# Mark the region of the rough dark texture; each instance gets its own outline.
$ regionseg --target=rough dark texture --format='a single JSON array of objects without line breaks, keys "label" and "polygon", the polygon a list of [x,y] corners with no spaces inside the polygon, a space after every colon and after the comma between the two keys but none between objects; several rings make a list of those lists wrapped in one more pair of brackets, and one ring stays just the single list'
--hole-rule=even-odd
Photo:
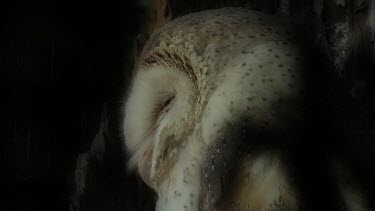
[{"label": "rough dark texture", "polygon": [[76,162],[74,176],[75,186],[75,190],[71,197],[70,211],[77,211],[128,210],[154,210],[154,205],[151,191],[146,187],[136,175],[130,176],[126,168],[126,156],[124,152],[123,137],[119,136],[120,132],[117,129],[120,122],[112,120],[118,120],[118,110],[114,107],[106,106],[102,115],[101,124],[99,131],[96,135],[89,151],[79,154]]}]

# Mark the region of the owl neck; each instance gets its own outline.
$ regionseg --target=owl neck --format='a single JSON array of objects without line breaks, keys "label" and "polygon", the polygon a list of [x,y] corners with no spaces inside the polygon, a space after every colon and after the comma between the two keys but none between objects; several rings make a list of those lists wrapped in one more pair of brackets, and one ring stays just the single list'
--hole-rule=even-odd
[{"label": "owl neck", "polygon": [[174,168],[168,179],[159,186],[158,191],[158,199],[156,209],[156,211],[165,211],[188,210],[198,210],[198,206],[200,189],[199,168],[191,168],[191,162],[187,165],[183,165],[183,168],[178,167]]}]

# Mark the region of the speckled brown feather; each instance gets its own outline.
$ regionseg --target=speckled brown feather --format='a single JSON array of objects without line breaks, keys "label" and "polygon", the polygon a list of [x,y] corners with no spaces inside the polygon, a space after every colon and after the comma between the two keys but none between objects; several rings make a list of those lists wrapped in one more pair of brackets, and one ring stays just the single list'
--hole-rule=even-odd
[{"label": "speckled brown feather", "polygon": [[[251,118],[245,117],[245,124],[238,120],[231,123],[224,128],[219,128],[217,133],[222,134],[221,138],[208,147],[202,171],[202,191],[199,201],[200,210],[295,210],[297,206],[293,191],[285,177],[280,178],[283,187],[275,188],[282,193],[277,201],[262,200],[262,195],[257,193],[256,186],[252,181],[248,180],[246,175],[254,173],[251,166],[258,161],[258,157],[248,155],[247,151],[243,151],[240,158],[238,147],[247,142],[252,143],[248,136],[240,131],[251,128],[256,129],[263,127],[274,130],[281,130],[287,125],[282,115],[276,114],[284,112],[291,116],[301,117],[297,104],[302,88],[300,84],[304,74],[301,58],[292,30],[282,18],[264,14],[260,12],[237,8],[225,8],[216,10],[200,12],[178,18],[153,33],[150,39],[144,48],[137,66],[137,71],[153,71],[154,67],[161,66],[170,67],[187,75],[193,85],[196,94],[194,119],[186,124],[192,127],[186,129],[184,138],[193,133],[196,123],[201,122],[209,100],[217,89],[233,71],[230,67],[237,68],[242,75],[239,85],[245,82],[247,88],[242,90],[243,99],[228,100],[231,105],[243,104],[246,113],[255,113]],[[177,163],[178,155],[168,161],[168,154],[170,149],[183,150],[182,144],[187,140],[178,139],[174,142],[166,141],[164,151],[157,160],[156,168],[162,168],[164,162],[170,169]],[[265,164],[265,168],[273,169],[283,175],[286,169],[277,163],[282,159],[277,152],[264,152],[270,157]],[[166,173],[163,169],[157,178]],[[287,105],[286,111],[279,111]],[[166,134],[162,136],[167,139],[170,135]],[[225,95],[224,91],[217,96]],[[261,180],[261,173],[257,179]],[[286,105],[285,101],[292,102]],[[254,108],[253,104],[260,105]],[[238,170],[239,165],[242,170]],[[256,95],[252,96],[253,91]]]}]

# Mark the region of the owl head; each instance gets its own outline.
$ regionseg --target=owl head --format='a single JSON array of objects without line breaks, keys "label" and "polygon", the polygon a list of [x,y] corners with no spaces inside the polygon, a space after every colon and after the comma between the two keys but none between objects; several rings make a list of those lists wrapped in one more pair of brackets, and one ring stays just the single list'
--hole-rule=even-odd
[{"label": "owl head", "polygon": [[[225,192],[223,185],[232,175],[231,171],[241,159],[241,155],[246,153],[242,147],[261,142],[259,134],[271,132],[281,134],[291,126],[297,124],[302,114],[301,101],[304,66],[299,49],[290,27],[282,19],[251,10],[236,8],[226,8],[195,13],[178,18],[153,33],[143,51],[134,76],[125,108],[125,117],[124,132],[126,140],[126,146],[131,155],[129,166],[137,170],[145,183],[156,191],[158,195],[157,210],[197,210],[206,207],[215,207]],[[280,142],[286,141],[280,137]]]}]

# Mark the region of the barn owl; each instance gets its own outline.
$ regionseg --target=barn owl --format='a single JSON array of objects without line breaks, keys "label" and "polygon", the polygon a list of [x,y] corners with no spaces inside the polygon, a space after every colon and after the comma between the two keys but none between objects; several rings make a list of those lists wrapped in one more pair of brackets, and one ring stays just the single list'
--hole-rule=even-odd
[{"label": "barn owl", "polygon": [[224,8],[191,14],[178,18],[153,33],[141,54],[126,102],[124,132],[126,140],[126,146],[131,155],[129,167],[136,168],[145,183],[155,190],[158,197],[156,209],[161,211],[198,210],[300,210],[301,206],[298,192],[294,185],[288,165],[287,151],[279,147],[264,147],[268,139],[274,139],[268,146],[286,146],[296,138],[290,131],[297,129],[303,122],[305,111],[303,100],[307,68],[303,54],[295,39],[293,31],[284,20],[260,12],[237,8]]}]

